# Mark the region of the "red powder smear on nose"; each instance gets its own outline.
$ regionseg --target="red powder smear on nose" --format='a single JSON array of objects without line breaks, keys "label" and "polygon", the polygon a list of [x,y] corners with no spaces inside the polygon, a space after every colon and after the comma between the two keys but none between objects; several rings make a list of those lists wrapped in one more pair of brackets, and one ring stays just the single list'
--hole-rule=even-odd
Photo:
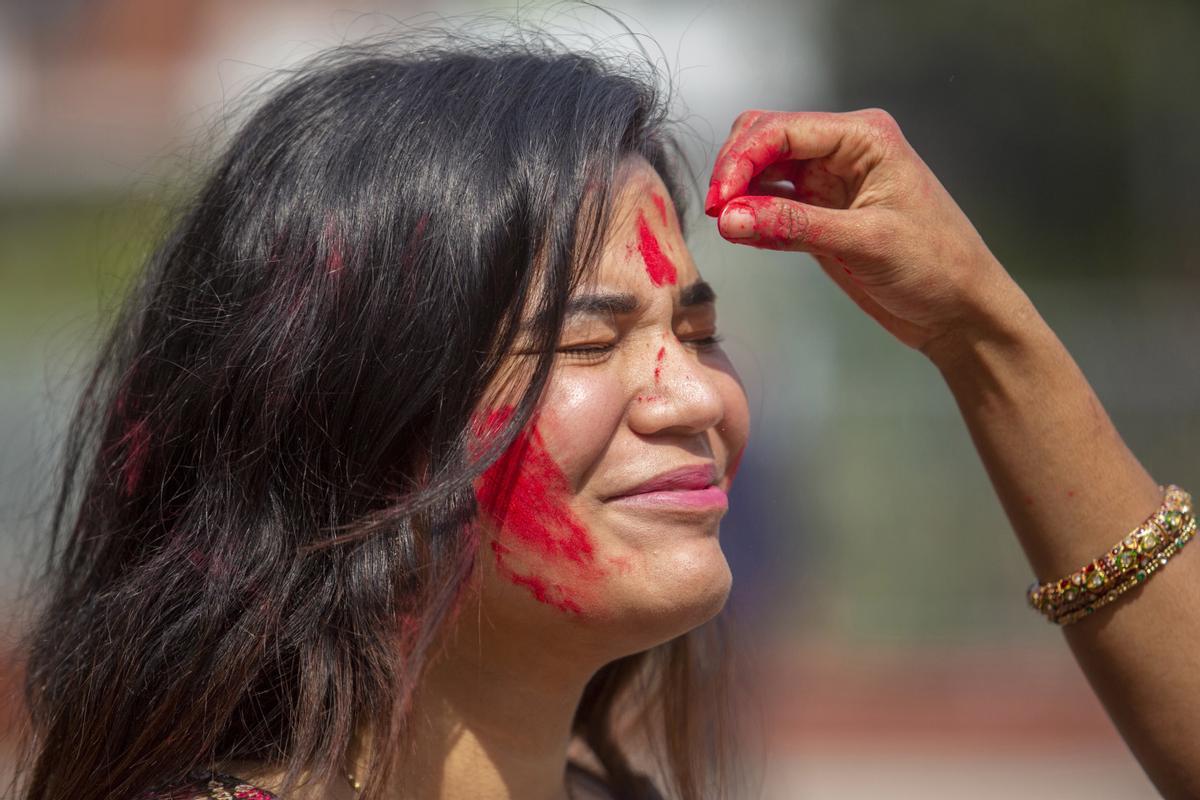
[{"label": "red powder smear on nose", "polygon": [[[501,531],[512,535],[534,550],[552,558],[562,558],[580,564],[590,564],[594,558],[593,546],[582,523],[570,511],[568,501],[572,493],[567,478],[548,453],[536,425],[531,425],[528,430],[521,431],[510,447],[481,477],[477,498],[481,508],[491,516]],[[491,412],[485,425],[487,430],[496,431],[511,417],[511,406]]]},{"label": "red powder smear on nose", "polygon": [[654,373],[654,379],[656,384],[660,381],[662,365],[665,355],[665,346],[658,351],[657,358],[658,365],[657,363]]},{"label": "red powder smear on nose", "polygon": [[665,202],[663,197],[656,193],[652,193],[652,199],[660,214],[663,226],[667,226],[668,223]]},{"label": "red powder smear on nose", "polygon": [[651,230],[643,213],[639,212],[638,228],[639,236],[639,243],[638,248],[645,264],[646,272],[655,286],[662,286],[664,283],[674,285],[678,279],[675,266],[663,252],[658,241]]}]

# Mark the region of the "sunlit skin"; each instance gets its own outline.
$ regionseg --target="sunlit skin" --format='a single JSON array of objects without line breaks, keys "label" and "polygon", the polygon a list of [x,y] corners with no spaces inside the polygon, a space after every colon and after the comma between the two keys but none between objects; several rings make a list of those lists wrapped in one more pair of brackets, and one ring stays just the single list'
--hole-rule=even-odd
[{"label": "sunlit skin", "polygon": [[[719,348],[702,344],[716,328],[712,304],[694,303],[699,275],[684,245],[666,191],[647,164],[633,162],[603,259],[586,292],[627,293],[632,301],[627,312],[572,318],[560,343],[560,355],[538,418],[523,434],[528,454],[515,460],[517,477],[536,475],[548,491],[522,495],[533,503],[553,500],[552,513],[497,514],[499,500],[481,520],[479,576],[414,700],[415,752],[405,760],[392,795],[411,798],[510,797],[563,800],[571,722],[587,679],[605,662],[677,636],[711,617],[725,601],[731,579],[717,536],[722,508],[702,513],[612,503],[610,496],[675,466],[710,462],[727,489],[747,439],[749,413],[737,377]],[[717,159],[706,207],[725,239],[754,247],[811,253],[828,277],[889,333],[929,358],[947,383],[1033,570],[1042,579],[1068,573],[1145,518],[1162,500],[1157,483],[1127,448],[1073,359],[885,112],[870,110],[843,114],[749,111],[739,117]],[[1067,642],[1127,742],[1165,797],[1200,797],[1195,726],[1200,685],[1195,667],[1200,629],[1192,609],[1200,602],[1199,562],[1185,555],[1115,608],[1064,629]]]},{"label": "sunlit skin", "polygon": [[[662,473],[679,467],[711,465],[717,487],[727,491],[750,428],[745,392],[718,341],[716,307],[685,244],[666,187],[645,161],[629,162],[624,188],[599,267],[574,296],[605,299],[569,316],[560,340],[555,369],[536,419],[519,442],[520,456],[511,453],[505,469],[521,468],[537,480],[536,486],[521,486],[522,476],[507,476],[513,508],[506,516],[506,493],[484,504],[482,559],[485,563],[480,603],[489,618],[507,627],[542,630],[564,627],[610,658],[657,644],[700,624],[718,611],[729,593],[730,573],[717,536],[724,505],[700,508],[636,503],[611,499]],[[546,477],[547,459],[559,469],[565,491],[554,492]],[[540,503],[553,504],[533,519],[521,509]],[[521,529],[549,519],[548,530],[531,533]],[[585,533],[589,547],[580,548],[575,524]],[[553,537],[566,544],[556,548],[546,544]],[[550,488],[531,498],[530,489]]]},{"label": "sunlit skin", "polygon": [[[628,161],[600,262],[572,299],[594,298],[568,319],[559,342],[554,370],[534,422],[522,432],[517,451],[505,454],[511,481],[489,486],[487,476],[476,487],[481,500],[477,573],[413,702],[417,749],[403,763],[405,797],[503,796],[556,798],[567,796],[563,778],[573,717],[589,677],[611,660],[667,642],[712,618],[726,604],[732,577],[719,540],[719,526],[728,506],[711,498],[728,489],[749,434],[749,410],[740,380],[717,341],[716,305],[687,249],[667,189],[647,162]],[[689,494],[704,501],[693,505],[655,498],[635,502],[612,499],[668,470],[709,465],[716,488]],[[640,248],[647,233],[676,274],[670,282],[660,261],[649,273]],[[508,413],[502,401],[480,409],[482,427]],[[510,366],[518,372],[531,357],[514,354]],[[514,488],[515,501],[507,503],[504,487]]]},{"label": "sunlit skin", "polygon": [[[605,663],[674,639],[712,618],[726,604],[732,577],[718,538],[727,493],[749,436],[749,410],[741,382],[718,342],[715,299],[687,249],[667,188],[646,161],[632,158],[623,164],[618,196],[599,262],[570,300],[573,308],[559,341],[552,374],[535,419],[476,487],[481,509],[474,529],[480,539],[475,573],[460,600],[412,700],[413,750],[403,754],[389,796],[410,798],[505,797],[566,800],[571,724],[587,681]],[[709,468],[712,486],[702,490],[644,494],[632,501],[613,498],[679,467]],[[479,408],[475,433],[482,439],[511,412],[501,399]],[[347,783],[301,789],[297,797],[352,797]],[[533,359],[519,352],[511,354],[505,376],[520,375]],[[581,785],[571,786],[572,800],[602,797]],[[356,754],[366,751],[371,732],[360,731]]]}]

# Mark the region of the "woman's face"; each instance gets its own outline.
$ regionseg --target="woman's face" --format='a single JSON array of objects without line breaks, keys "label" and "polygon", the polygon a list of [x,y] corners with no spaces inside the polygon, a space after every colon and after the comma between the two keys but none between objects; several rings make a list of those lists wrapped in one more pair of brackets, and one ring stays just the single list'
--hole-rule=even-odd
[{"label": "woman's face", "polygon": [[[573,295],[550,383],[535,419],[477,485],[484,534],[481,543],[483,613],[502,629],[517,626],[544,634],[558,626],[596,631],[598,641],[632,653],[679,635],[715,615],[727,599],[732,577],[718,541],[719,522],[727,509],[726,495],[749,434],[748,405],[738,376],[717,341],[715,298],[689,255],[666,187],[645,160],[632,161],[597,272]],[[488,429],[502,422],[509,409],[487,409]]]}]

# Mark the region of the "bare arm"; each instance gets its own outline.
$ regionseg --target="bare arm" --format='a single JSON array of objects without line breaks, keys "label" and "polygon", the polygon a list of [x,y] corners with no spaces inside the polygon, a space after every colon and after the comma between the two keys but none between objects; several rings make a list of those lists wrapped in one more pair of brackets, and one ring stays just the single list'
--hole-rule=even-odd
[{"label": "bare arm", "polygon": [[[852,299],[897,338],[927,355],[940,371],[955,398],[986,469],[1036,576],[1043,582],[1063,576],[1104,553],[1157,508],[1163,498],[1157,484],[1127,448],[1079,368],[1026,296],[996,261],[951,198],[907,144],[892,119],[879,111],[842,115],[751,112],[740,117],[717,162],[707,206],[726,238],[753,246],[809,252]],[[1200,798],[1200,544],[1177,555],[1150,580],[1094,614],[1062,629],[1070,648],[1117,727],[1153,782],[1167,798]],[[1048,624],[1031,613],[1030,624]]]}]

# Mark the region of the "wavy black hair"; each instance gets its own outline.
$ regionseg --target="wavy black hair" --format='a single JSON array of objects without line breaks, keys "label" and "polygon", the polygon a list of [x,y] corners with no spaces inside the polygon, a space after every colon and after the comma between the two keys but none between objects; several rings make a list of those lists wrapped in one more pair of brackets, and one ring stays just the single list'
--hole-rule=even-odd
[{"label": "wavy black hair", "polygon": [[[568,294],[597,259],[625,159],[640,155],[663,177],[678,207],[687,205],[677,180],[679,154],[654,75],[526,36],[520,43],[342,46],[289,73],[233,136],[157,247],[112,323],[71,423],[50,531],[49,594],[29,644],[27,690],[33,736],[22,792],[29,800],[121,798],[222,762],[251,760],[286,765],[288,786],[302,775],[337,776],[357,728],[373,732],[364,797],[378,798],[406,732],[405,710],[438,631],[448,618],[476,558],[473,482],[528,422],[545,388]],[[578,710],[574,731],[591,748],[619,797],[651,793],[622,742],[615,708],[633,696],[663,755],[666,793],[685,798],[716,797],[725,746],[711,693],[720,682],[711,624],[658,648],[614,662],[593,676]],[[516,412],[484,455],[471,452],[471,419],[513,347],[524,314],[542,321],[532,332],[536,363],[514,392]]]}]

